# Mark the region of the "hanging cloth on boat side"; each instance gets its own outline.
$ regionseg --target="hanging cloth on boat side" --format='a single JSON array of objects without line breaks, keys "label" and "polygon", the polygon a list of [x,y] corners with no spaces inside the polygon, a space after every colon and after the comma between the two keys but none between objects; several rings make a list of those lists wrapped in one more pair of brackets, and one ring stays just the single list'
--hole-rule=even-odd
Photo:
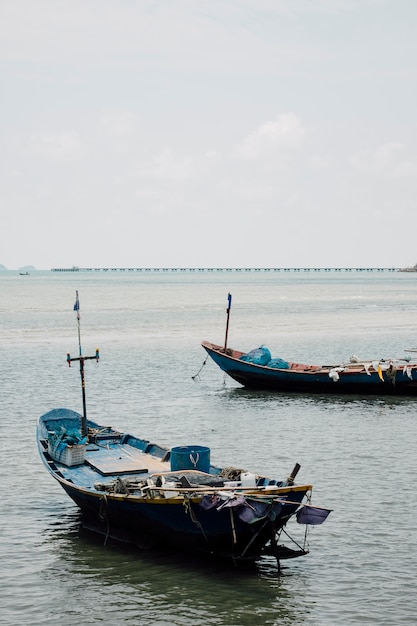
[{"label": "hanging cloth on boat side", "polygon": [[222,502],[219,497],[215,494],[210,494],[203,497],[200,503],[201,508],[205,510],[209,510],[209,509],[217,507],[220,501],[221,502]]},{"label": "hanging cloth on boat side", "polygon": [[332,382],[336,382],[339,380],[340,376],[339,377],[339,372],[342,372],[346,369],[343,367],[337,367],[333,368],[329,371],[328,376],[334,381]]},{"label": "hanging cloth on boat side", "polygon": [[327,518],[331,510],[309,506],[305,506],[296,512],[296,516],[298,524],[315,525],[319,525],[323,523]]},{"label": "hanging cloth on boat side", "polygon": [[264,502],[244,497],[243,495],[222,498],[215,494],[208,494],[201,499],[200,506],[205,510],[215,509],[219,512],[224,509],[236,509],[238,517],[243,521],[250,524],[264,518],[269,517],[273,518],[281,512],[282,504],[277,502],[271,505],[271,502]]},{"label": "hanging cloth on boat side", "polygon": [[394,385],[395,385],[397,370],[396,366],[391,362],[390,366],[388,368],[385,373],[388,380]]},{"label": "hanging cloth on boat side", "polygon": [[[245,506],[240,509],[239,513],[239,518],[249,524],[271,515],[271,507],[270,503],[251,500],[250,502],[246,500]],[[275,502],[273,508],[273,513],[275,516],[279,514],[282,508],[282,504]]]},{"label": "hanging cloth on boat side", "polygon": [[241,495],[236,497],[232,497],[226,500],[224,503],[217,507],[218,512],[224,508],[234,508],[239,507],[245,504],[246,500],[245,500],[244,496]]}]

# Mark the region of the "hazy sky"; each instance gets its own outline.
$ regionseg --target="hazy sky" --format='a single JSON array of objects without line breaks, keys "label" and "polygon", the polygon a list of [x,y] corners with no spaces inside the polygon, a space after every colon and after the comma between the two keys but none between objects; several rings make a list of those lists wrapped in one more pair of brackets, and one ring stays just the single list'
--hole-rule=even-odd
[{"label": "hazy sky", "polygon": [[417,263],[417,0],[0,0],[1,151],[0,186],[0,263],[11,269],[31,264],[40,269],[77,265],[81,267],[398,267]]}]

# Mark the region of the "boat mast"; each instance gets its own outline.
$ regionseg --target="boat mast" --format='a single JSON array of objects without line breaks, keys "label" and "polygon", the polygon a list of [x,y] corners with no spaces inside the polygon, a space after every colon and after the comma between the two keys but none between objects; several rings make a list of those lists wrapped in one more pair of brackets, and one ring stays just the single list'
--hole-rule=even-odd
[{"label": "boat mast", "polygon": [[228,305],[226,313],[227,313],[226,331],[225,333],[224,352],[226,352],[228,335],[229,324],[230,312],[231,306],[232,296],[229,292],[228,295]]},{"label": "boat mast", "polygon": [[74,311],[76,311],[77,317],[78,334],[79,352],[79,356],[71,358],[70,353],[67,353],[67,362],[69,367],[71,367],[71,362],[75,361],[79,361],[80,365],[80,370],[82,394],[83,408],[81,427],[81,434],[84,436],[88,436],[86,403],[85,387],[84,368],[84,360],[95,359],[97,363],[99,359],[99,350],[97,347],[95,356],[84,357],[82,353],[80,325],[80,308],[78,290],[76,292],[76,300],[74,306]]}]

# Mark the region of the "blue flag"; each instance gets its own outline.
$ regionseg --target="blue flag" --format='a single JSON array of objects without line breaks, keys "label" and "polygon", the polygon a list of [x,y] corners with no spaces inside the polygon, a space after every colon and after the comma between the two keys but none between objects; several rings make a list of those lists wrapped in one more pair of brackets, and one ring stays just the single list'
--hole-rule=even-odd
[{"label": "blue flag", "polygon": [[80,308],[79,302],[78,291],[77,289],[76,292],[76,300],[74,305],[73,310],[78,312]]},{"label": "blue flag", "polygon": [[76,290],[76,300],[73,309],[77,314],[77,319],[79,322],[80,318],[80,307],[78,294],[78,290]]},{"label": "blue flag", "polygon": [[296,513],[297,522],[300,524],[317,525],[322,524],[327,518],[331,510],[327,509],[311,507],[312,506],[305,506]]}]

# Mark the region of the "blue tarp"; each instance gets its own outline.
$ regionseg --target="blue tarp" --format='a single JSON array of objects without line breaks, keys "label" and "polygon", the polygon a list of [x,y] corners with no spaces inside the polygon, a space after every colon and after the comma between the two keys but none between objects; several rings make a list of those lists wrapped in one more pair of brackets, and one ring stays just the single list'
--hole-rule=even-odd
[{"label": "blue tarp", "polygon": [[61,428],[59,432],[55,432],[49,435],[49,441],[52,449],[57,450],[58,448],[62,450],[65,446],[72,445],[79,445],[87,443],[87,437],[82,435],[79,429],[69,429]]},{"label": "blue tarp", "polygon": [[278,357],[270,360],[267,364],[268,367],[284,369],[288,369],[289,367],[289,363],[283,359]]},{"label": "blue tarp", "polygon": [[287,369],[289,368],[289,363],[283,359],[279,357],[275,358],[271,358],[271,354],[269,349],[264,345],[262,345],[258,348],[254,349],[240,357],[240,360],[258,365],[266,366],[274,368]]},{"label": "blue tarp", "polygon": [[248,362],[259,365],[267,365],[271,358],[271,354],[269,350],[266,346],[263,345],[258,348],[253,350],[245,354],[240,357],[240,360]]}]

